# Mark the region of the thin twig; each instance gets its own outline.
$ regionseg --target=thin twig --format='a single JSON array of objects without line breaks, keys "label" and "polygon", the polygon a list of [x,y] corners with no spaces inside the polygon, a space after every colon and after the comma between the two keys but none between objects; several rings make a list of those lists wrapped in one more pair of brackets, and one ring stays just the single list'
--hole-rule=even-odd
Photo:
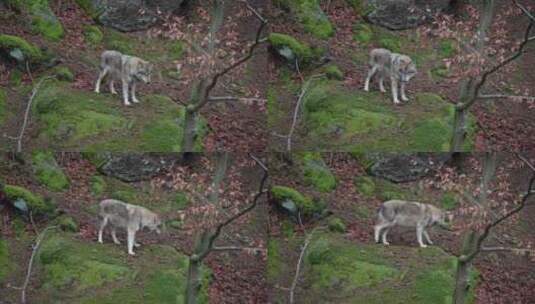
[{"label": "thin twig", "polygon": [[502,247],[483,247],[482,246],[481,251],[487,252],[504,251],[509,251],[513,252],[517,254],[527,254],[525,253],[531,254],[535,254],[535,249],[520,248]]},{"label": "thin twig", "polygon": [[49,76],[41,79],[32,91],[32,93],[28,102],[25,113],[22,127],[20,131],[20,133],[17,138],[17,153],[23,152],[22,151],[22,142],[24,134],[28,121],[30,112],[32,105],[32,103],[40,87],[44,81],[50,79],[54,78],[53,76]]},{"label": "thin twig", "polygon": [[58,226],[52,226],[45,228],[37,237],[35,245],[33,245],[32,253],[29,262],[26,277],[24,283],[22,287],[21,296],[21,303],[24,304],[26,303],[26,290],[30,280],[31,274],[34,258],[45,235],[48,230],[56,228]]},{"label": "thin twig", "polygon": [[290,304],[294,304],[294,297],[295,289],[297,285],[301,269],[301,264],[307,248],[315,231],[324,227],[316,227],[306,236],[305,241],[302,247],[299,257],[294,278],[290,289]]},{"label": "thin twig", "polygon": [[510,98],[519,99],[531,101],[535,101],[535,96],[530,96],[514,95],[494,94],[481,94],[477,97],[480,99],[491,99]]}]

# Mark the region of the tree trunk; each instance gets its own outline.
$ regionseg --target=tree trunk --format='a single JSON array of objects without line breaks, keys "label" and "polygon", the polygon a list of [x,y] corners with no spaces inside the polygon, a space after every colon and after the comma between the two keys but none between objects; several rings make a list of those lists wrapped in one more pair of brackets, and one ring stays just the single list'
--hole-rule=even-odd
[{"label": "tree trunk", "polygon": [[476,249],[477,243],[476,244],[477,238],[476,232],[470,230],[465,237],[462,250],[461,255],[457,260],[458,261],[457,265],[455,286],[454,297],[454,304],[464,304],[471,286],[470,285],[470,272],[472,265],[473,258],[466,259],[464,258],[468,256]]},{"label": "tree trunk", "polygon": [[479,196],[478,201],[488,209],[490,210],[490,207],[487,201],[488,192],[490,183],[494,177],[498,160],[497,159],[497,153],[493,152],[486,152],[483,164],[483,175],[480,186],[480,192]]},{"label": "tree trunk", "polygon": [[181,149],[184,154],[190,153],[195,151],[195,142],[197,138],[198,134],[198,130],[196,129],[199,112],[201,107],[198,105],[205,103],[204,99],[206,94],[205,94],[207,87],[207,83],[206,79],[201,79],[198,84],[193,87],[191,95],[188,105],[185,109],[185,115],[184,128]]},{"label": "tree trunk", "polygon": [[460,107],[455,107],[455,110],[453,126],[453,134],[450,151],[455,153],[463,151],[463,145],[467,134],[466,125],[467,109]]},{"label": "tree trunk", "polygon": [[194,257],[196,256],[191,256],[189,259],[188,276],[185,296],[187,304],[196,304],[197,302],[198,294],[201,288],[201,269],[202,261]]}]

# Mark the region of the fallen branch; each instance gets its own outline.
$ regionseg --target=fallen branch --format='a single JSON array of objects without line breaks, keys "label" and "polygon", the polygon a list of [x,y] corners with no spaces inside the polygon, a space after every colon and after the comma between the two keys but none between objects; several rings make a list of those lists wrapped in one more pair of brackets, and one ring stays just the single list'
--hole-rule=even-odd
[{"label": "fallen branch", "polygon": [[482,246],[481,251],[486,252],[506,251],[510,251],[514,253],[519,255],[530,254],[535,254],[535,249],[520,248],[502,247],[483,247]]},{"label": "fallen branch", "polygon": [[22,152],[22,142],[26,127],[28,122],[29,116],[33,101],[40,87],[44,81],[49,79],[56,78],[52,76],[48,76],[41,79],[33,89],[27,105],[23,121],[23,124],[19,134],[17,138],[16,136],[17,142],[17,148],[16,152],[18,153]]},{"label": "fallen branch", "polygon": [[306,236],[305,241],[301,250],[297,265],[295,274],[290,290],[290,304],[294,304],[294,300],[295,288],[296,288],[299,277],[300,274],[302,261],[307,248],[315,231],[324,227],[316,227]]},{"label": "fallen branch", "polygon": [[32,246],[33,248],[31,256],[29,262],[26,277],[23,285],[21,289],[22,289],[21,294],[21,303],[24,304],[26,303],[26,290],[30,280],[31,274],[34,258],[47,231],[53,229],[57,228],[57,226],[51,226],[46,228],[40,233],[36,239],[36,243]]},{"label": "fallen branch", "polygon": [[225,96],[215,96],[213,97],[209,97],[209,101],[212,102],[221,102],[234,101],[238,101],[246,103],[253,102],[267,102],[267,99],[259,98],[247,98],[243,97]]},{"label": "fallen branch", "polygon": [[248,247],[230,246],[215,246],[211,249],[214,251],[245,251],[249,253],[255,254],[266,251],[264,250],[266,249],[259,247]]}]

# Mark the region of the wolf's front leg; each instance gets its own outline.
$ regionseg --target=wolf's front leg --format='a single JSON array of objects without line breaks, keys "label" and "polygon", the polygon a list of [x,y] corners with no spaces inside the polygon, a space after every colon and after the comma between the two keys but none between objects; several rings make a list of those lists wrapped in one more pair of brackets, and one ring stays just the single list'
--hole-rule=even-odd
[{"label": "wolf's front leg", "polygon": [[131,255],[135,255],[133,249],[135,242],[135,236],[136,230],[133,228],[129,228],[131,227],[127,228],[127,240],[128,254]]},{"label": "wolf's front leg", "polygon": [[422,239],[422,235],[424,231],[424,227],[420,225],[418,225],[416,230],[417,236],[417,240],[420,246],[420,247],[424,248],[428,246],[427,245],[423,243]]},{"label": "wolf's front leg", "polygon": [[389,232],[391,228],[390,229],[390,225],[389,227],[385,228],[383,233],[382,236],[382,242],[384,245],[388,245],[390,244],[387,239],[388,232]]},{"label": "wolf's front leg", "polygon": [[101,222],[98,233],[98,241],[99,243],[103,243],[102,234],[104,229],[107,224],[108,218],[106,217],[104,217]]},{"label": "wolf's front leg", "polygon": [[392,95],[394,104],[400,104],[400,102],[398,98],[398,82],[396,78],[395,77],[391,77],[391,83]]},{"label": "wolf's front leg", "polygon": [[134,81],[132,81],[131,93],[132,97],[132,101],[135,103],[139,103],[139,101],[136,96],[135,94],[136,92],[136,82]]},{"label": "wolf's front leg", "polygon": [[409,99],[406,95],[405,90],[406,84],[405,82],[401,82],[401,99],[406,102],[410,100]]},{"label": "wolf's front leg", "polygon": [[128,90],[129,82],[128,80],[123,78],[122,81],[122,85],[123,97],[124,105],[129,106],[130,104],[128,94]]}]

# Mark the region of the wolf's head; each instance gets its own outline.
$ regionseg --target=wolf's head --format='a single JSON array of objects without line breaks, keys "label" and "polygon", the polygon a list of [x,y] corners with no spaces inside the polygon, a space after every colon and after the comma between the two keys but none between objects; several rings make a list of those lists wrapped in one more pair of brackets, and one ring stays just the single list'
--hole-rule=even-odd
[{"label": "wolf's head", "polygon": [[151,80],[151,76],[153,68],[153,64],[149,62],[145,61],[140,61],[136,72],[135,77],[141,81],[142,81],[147,84],[149,84]]},{"label": "wolf's head", "polygon": [[158,214],[153,213],[146,221],[143,225],[152,231],[154,231],[158,234],[162,233],[161,232],[160,228],[164,227],[163,226],[163,223],[160,218]]},{"label": "wolf's head", "polygon": [[415,64],[410,57],[409,57],[405,55],[400,55],[398,59],[399,73],[400,81],[405,83],[409,82],[411,78],[415,76],[417,73],[416,65]]},{"label": "wolf's head", "polygon": [[439,211],[438,215],[435,220],[436,223],[440,226],[446,229],[450,229],[451,225],[453,221],[454,214],[452,212],[448,211],[444,211],[439,209]]}]

